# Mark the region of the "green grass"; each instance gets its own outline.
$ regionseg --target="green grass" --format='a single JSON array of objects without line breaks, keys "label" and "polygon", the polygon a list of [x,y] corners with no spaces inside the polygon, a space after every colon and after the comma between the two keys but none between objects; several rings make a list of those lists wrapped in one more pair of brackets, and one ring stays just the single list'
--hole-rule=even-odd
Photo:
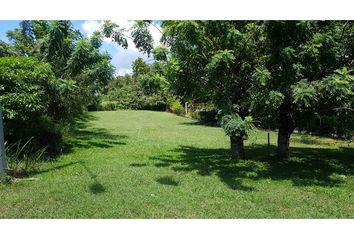
[{"label": "green grass", "polygon": [[21,180],[10,185],[0,184],[0,218],[7,218],[354,218],[354,147],[348,143],[331,139],[294,134],[292,138],[291,149],[292,158],[288,161],[278,161],[274,156],[276,140],[276,133],[271,133],[271,150],[266,147],[267,132],[259,131],[246,141],[246,152],[248,160],[235,163],[230,160],[228,139],[220,128],[199,125],[196,121],[162,112],[138,111],[119,111],[115,112],[94,112],[89,114],[86,120],[78,123],[78,129],[66,138],[66,152],[55,162],[41,164],[39,171],[31,176],[33,181]]}]

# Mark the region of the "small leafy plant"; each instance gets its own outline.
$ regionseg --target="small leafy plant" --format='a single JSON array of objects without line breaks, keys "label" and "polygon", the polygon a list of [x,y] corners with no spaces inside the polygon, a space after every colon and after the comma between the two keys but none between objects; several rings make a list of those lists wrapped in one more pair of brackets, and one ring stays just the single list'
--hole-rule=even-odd
[{"label": "small leafy plant", "polygon": [[222,117],[221,121],[221,125],[227,135],[231,137],[242,137],[243,139],[247,139],[249,135],[255,128],[254,124],[253,123],[253,118],[250,116],[245,117],[245,119],[243,119],[237,114],[230,114]]}]

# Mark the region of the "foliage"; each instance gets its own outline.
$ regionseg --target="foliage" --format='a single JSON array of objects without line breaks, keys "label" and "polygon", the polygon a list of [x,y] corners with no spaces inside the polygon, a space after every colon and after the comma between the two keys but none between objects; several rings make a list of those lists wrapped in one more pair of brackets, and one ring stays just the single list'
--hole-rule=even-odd
[{"label": "foliage", "polygon": [[[153,38],[148,28],[152,21],[146,20],[137,20],[131,29],[126,29],[121,27],[117,24],[110,21],[105,21],[102,28],[102,32],[105,37],[110,38],[119,45],[126,49],[128,47],[128,43],[127,38],[132,39],[137,49],[142,52],[147,54],[149,56],[153,49]],[[131,30],[131,36],[127,35],[129,30]]]},{"label": "foliage", "polygon": [[[4,116],[4,131],[5,137],[11,144],[20,140],[26,141],[32,137],[35,137],[33,141],[37,144],[38,148],[42,148],[48,145],[48,150],[53,153],[57,153],[61,138],[61,133],[58,125],[56,121],[57,111],[62,101],[56,102],[58,94],[63,93],[57,91],[61,84],[56,80],[49,64],[41,62],[33,58],[19,57],[9,57],[7,58],[0,58],[0,98]],[[59,95],[66,102],[65,95]],[[71,108],[64,108],[66,114]],[[64,115],[63,118],[68,117]]]},{"label": "foliage", "polygon": [[253,120],[251,116],[248,116],[243,119],[237,114],[232,114],[234,115],[226,115],[221,118],[221,125],[227,135],[233,137],[240,137],[246,139],[247,139],[252,130],[254,130],[255,126],[254,128]]},{"label": "foliage", "polygon": [[153,55],[155,60],[158,61],[166,61],[168,60],[168,56],[169,52],[168,48],[162,45],[161,45],[157,47],[152,50]]},{"label": "foliage", "polygon": [[206,124],[210,124],[215,125],[219,123],[217,121],[218,109],[210,102],[206,103],[188,103],[188,114],[194,119]]},{"label": "foliage", "polygon": [[185,114],[185,110],[181,103],[179,99],[174,96],[169,96],[167,99],[167,109],[173,113],[177,114],[178,115],[183,115]]},{"label": "foliage", "polygon": [[103,101],[99,103],[98,110],[103,111],[112,111],[116,110],[121,109],[120,107],[122,106],[116,101]]},{"label": "foliage", "polygon": [[106,20],[103,25],[102,32],[102,33],[105,37],[110,38],[115,42],[121,46],[125,49],[129,48],[128,47],[128,42],[124,34],[124,32],[127,30],[118,26],[120,25],[115,24],[110,21]]},{"label": "foliage", "polygon": [[36,150],[32,147],[33,139],[34,138],[30,138],[27,142],[23,143],[20,141],[7,145],[6,146],[7,171],[10,176],[17,178],[27,176],[32,173],[37,169],[37,164],[44,159],[44,153],[46,150],[46,148]]},{"label": "foliage", "polygon": [[16,50],[9,44],[1,40],[0,41],[0,57],[5,57],[16,56],[17,54]]},{"label": "foliage", "polygon": [[0,58],[0,84],[1,99],[5,120],[20,121],[24,121],[32,119],[37,114],[47,106],[45,106],[49,99],[48,93],[55,80],[54,75],[49,64],[42,63],[32,58],[14,57],[8,57],[6,58]]},{"label": "foliage", "polygon": [[18,57],[0,59],[0,84],[1,100],[4,107],[5,129],[6,138],[11,142],[24,141],[33,136],[39,148],[48,145],[47,151],[54,153],[60,153],[61,141],[63,132],[61,128],[71,123],[86,110],[88,106],[96,106],[100,96],[106,89],[107,82],[113,78],[114,69],[110,62],[110,56],[106,53],[101,53],[99,49],[102,42],[100,33],[96,32],[90,39],[84,38],[80,32],[74,29],[71,21],[21,21],[19,28],[6,32],[11,44],[1,44],[1,48],[6,50],[4,54]]},{"label": "foliage", "polygon": [[144,75],[140,78],[136,78],[128,75],[122,76],[118,76],[116,79],[109,82],[108,87],[107,93],[103,96],[99,108],[101,110],[133,109],[138,110],[166,110],[166,101],[165,96],[163,90],[163,84],[165,84],[165,79],[157,74],[150,74],[148,75]]},{"label": "foliage", "polygon": [[144,62],[142,58],[139,57],[134,61],[132,65],[133,77],[138,77],[147,74],[150,70],[149,65]]},{"label": "foliage", "polygon": [[150,73],[145,75],[140,78],[141,86],[143,90],[143,91],[146,95],[150,95],[162,93],[166,92],[168,85],[167,79],[158,73]]},{"label": "foliage", "polygon": [[133,27],[133,29],[131,35],[135,44],[136,48],[140,51],[144,53],[147,53],[148,57],[150,54],[153,49],[153,38],[149,30],[148,29],[149,22],[143,21],[136,21]]}]

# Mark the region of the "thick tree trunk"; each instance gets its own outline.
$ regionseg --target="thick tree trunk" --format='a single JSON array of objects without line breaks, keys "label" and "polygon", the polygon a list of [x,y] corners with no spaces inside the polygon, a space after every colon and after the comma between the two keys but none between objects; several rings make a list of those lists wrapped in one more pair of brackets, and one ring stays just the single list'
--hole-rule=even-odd
[{"label": "thick tree trunk", "polygon": [[290,137],[292,132],[294,131],[295,125],[292,109],[291,103],[284,103],[280,106],[279,117],[280,125],[279,123],[278,142],[278,156],[282,159],[288,159],[290,155]]},{"label": "thick tree trunk", "polygon": [[278,155],[281,159],[285,159],[289,158],[290,154],[290,135],[292,134],[284,129],[280,128],[279,130],[278,137]]},{"label": "thick tree trunk", "polygon": [[245,153],[243,139],[242,137],[230,137],[231,147],[231,151],[232,159],[236,161],[240,159],[245,159]]}]

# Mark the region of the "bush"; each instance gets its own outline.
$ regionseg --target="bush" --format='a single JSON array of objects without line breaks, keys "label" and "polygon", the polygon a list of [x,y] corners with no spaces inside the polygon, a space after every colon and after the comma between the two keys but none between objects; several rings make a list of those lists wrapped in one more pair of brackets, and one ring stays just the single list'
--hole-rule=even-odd
[{"label": "bush", "polygon": [[167,108],[169,111],[178,115],[183,115],[185,114],[185,110],[181,103],[179,99],[178,99],[174,96],[169,96],[167,100]]},{"label": "bush", "polygon": [[104,101],[100,103],[98,107],[98,110],[103,111],[112,111],[117,110],[118,103],[115,101]]},{"label": "bush", "polygon": [[191,105],[189,109],[189,115],[193,118],[203,123],[212,124],[217,124],[217,117],[218,111],[214,106],[213,104],[209,103],[202,103],[198,104],[191,104]]},{"label": "bush", "polygon": [[[13,143],[21,139],[29,139],[34,136],[37,139],[41,139],[46,142],[55,128],[54,120],[51,116],[51,102],[53,95],[53,90],[55,87],[55,78],[50,65],[39,61],[33,58],[17,57],[7,57],[5,58],[0,58],[0,98],[3,110],[4,118],[4,134],[8,142]],[[42,136],[46,137],[43,140]]]},{"label": "bush", "polygon": [[162,111],[166,110],[166,103],[163,98],[162,96],[156,95],[152,95],[150,96],[145,96],[142,98],[141,105],[139,108],[141,110],[147,110]]}]

